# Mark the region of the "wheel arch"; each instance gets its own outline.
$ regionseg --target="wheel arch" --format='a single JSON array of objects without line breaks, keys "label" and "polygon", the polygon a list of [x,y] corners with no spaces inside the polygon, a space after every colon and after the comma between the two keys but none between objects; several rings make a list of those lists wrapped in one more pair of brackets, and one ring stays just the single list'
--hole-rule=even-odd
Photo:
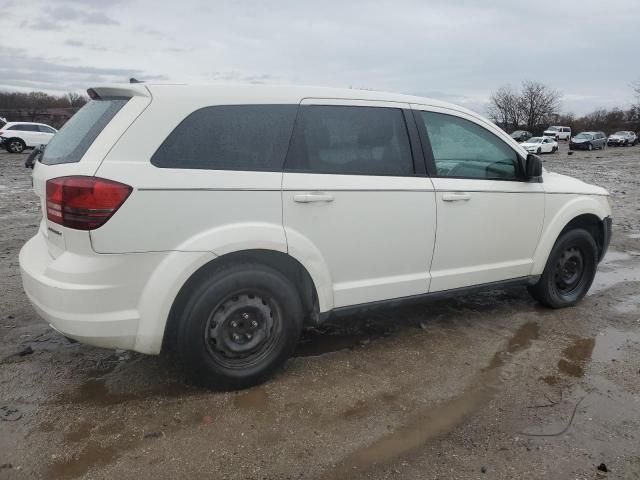
[{"label": "wheel arch", "polygon": [[307,269],[294,257],[285,253],[273,250],[257,249],[250,249],[231,252],[217,257],[201,266],[184,282],[172,303],[164,329],[162,349],[171,348],[180,317],[180,313],[186,304],[192,291],[199,283],[219,269],[230,264],[257,263],[269,266],[282,274],[293,283],[299,294],[302,301],[305,313],[304,324],[317,324],[319,320],[318,290],[314,281]]},{"label": "wheel arch", "polygon": [[595,196],[581,196],[567,203],[549,222],[543,232],[534,256],[532,275],[539,275],[543,272],[549,255],[558,238],[567,231],[574,228],[583,228],[591,233],[598,246],[598,260],[600,260],[606,251],[607,241],[604,223],[605,219],[610,213]]},{"label": "wheel arch", "polygon": [[28,146],[24,139],[14,136],[15,137],[10,137],[5,139],[3,143],[3,147],[4,145],[8,152],[8,145],[11,141],[15,141],[16,140],[23,144],[23,150],[27,148],[28,148]]}]

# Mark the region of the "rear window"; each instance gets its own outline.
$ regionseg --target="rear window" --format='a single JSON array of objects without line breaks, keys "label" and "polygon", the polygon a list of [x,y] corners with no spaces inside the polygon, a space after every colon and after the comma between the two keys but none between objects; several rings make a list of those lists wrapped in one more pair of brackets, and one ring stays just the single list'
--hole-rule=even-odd
[{"label": "rear window", "polygon": [[100,133],[126,103],[129,98],[106,98],[98,100],[92,100],[79,110],[54,136],[48,144],[40,162],[47,165],[79,162],[82,157]]},{"label": "rear window", "polygon": [[310,173],[361,175],[408,176],[415,174],[408,135],[401,109],[378,107],[352,106],[313,106],[309,105],[302,108],[287,160],[286,170]]},{"label": "rear window", "polygon": [[164,141],[152,157],[151,164],[163,168],[255,171],[281,171],[297,111],[297,105],[224,105],[201,108],[192,113],[179,124]]}]

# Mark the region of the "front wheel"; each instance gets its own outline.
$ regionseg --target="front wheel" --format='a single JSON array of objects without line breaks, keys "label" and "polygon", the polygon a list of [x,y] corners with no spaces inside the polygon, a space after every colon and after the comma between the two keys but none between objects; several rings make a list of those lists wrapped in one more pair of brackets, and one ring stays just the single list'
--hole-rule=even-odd
[{"label": "front wheel", "polygon": [[240,264],[226,267],[216,271],[195,288],[183,310],[177,330],[176,347],[187,373],[195,382],[216,390],[230,390],[246,388],[262,383],[283,365],[294,349],[302,329],[303,309],[296,287],[281,273],[267,266],[258,264]]},{"label": "front wheel", "polygon": [[539,147],[536,152],[538,155],[541,154],[542,150],[541,147]]},{"label": "front wheel", "polygon": [[574,305],[585,296],[591,285],[595,276],[597,265],[597,246],[594,239],[590,233],[583,229],[575,229],[566,232],[559,237],[548,258],[543,274],[535,285],[529,287],[529,291],[533,297],[541,303],[551,308],[562,308]]},{"label": "front wheel", "polygon": [[593,150],[593,146],[590,142],[587,146],[588,151],[592,151]]}]

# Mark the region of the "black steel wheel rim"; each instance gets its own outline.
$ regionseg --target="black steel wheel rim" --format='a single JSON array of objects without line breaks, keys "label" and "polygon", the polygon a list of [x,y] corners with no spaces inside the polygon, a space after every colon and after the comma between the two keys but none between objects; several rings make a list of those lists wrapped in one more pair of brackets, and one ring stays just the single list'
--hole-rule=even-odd
[{"label": "black steel wheel rim", "polygon": [[564,295],[572,293],[580,288],[584,282],[585,274],[585,263],[582,251],[573,245],[564,250],[560,256],[556,264],[554,274],[554,283],[559,292]]},{"label": "black steel wheel rim", "polygon": [[253,367],[259,364],[272,353],[282,330],[282,313],[280,308],[272,297],[265,292],[251,291],[242,291],[228,296],[216,305],[207,320],[204,333],[206,346],[209,354],[214,361],[220,365],[232,369],[241,369]]}]

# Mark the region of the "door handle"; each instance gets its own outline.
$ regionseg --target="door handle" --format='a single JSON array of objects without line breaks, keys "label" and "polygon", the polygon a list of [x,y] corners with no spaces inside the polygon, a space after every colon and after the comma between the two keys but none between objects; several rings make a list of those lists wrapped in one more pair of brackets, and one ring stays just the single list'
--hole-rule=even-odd
[{"label": "door handle", "polygon": [[452,193],[444,193],[442,197],[442,200],[447,202],[464,201],[468,201],[471,199],[471,195],[469,193],[461,192],[454,192]]},{"label": "door handle", "polygon": [[306,192],[308,193],[297,194],[293,196],[294,201],[300,203],[323,202],[332,202],[334,199],[333,195],[329,193],[319,192]]}]

